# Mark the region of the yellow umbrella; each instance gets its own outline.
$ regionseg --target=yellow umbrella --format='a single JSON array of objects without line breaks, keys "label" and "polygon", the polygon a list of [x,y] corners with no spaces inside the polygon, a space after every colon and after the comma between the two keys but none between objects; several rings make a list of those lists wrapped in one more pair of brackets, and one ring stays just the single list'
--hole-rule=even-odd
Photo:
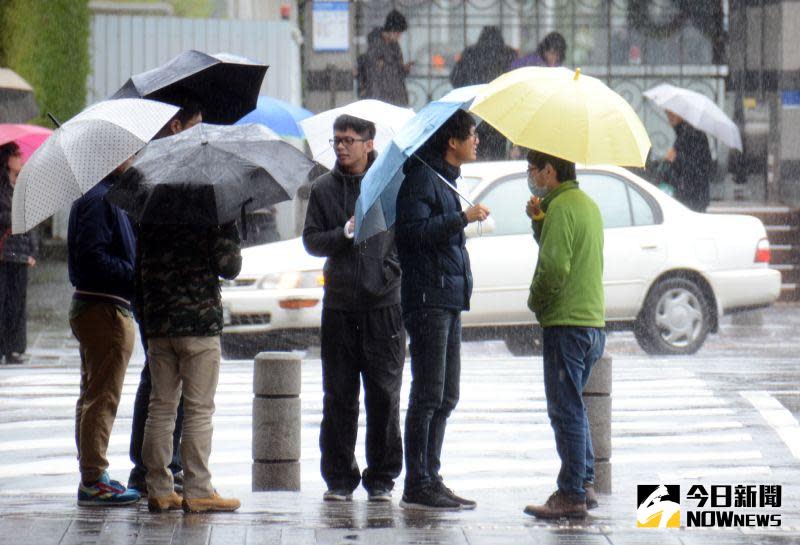
[{"label": "yellow umbrella", "polygon": [[525,67],[507,73],[493,80],[475,99],[470,109],[517,145],[537,150],[578,163],[587,164],[613,164],[623,166],[644,166],[651,143],[642,123],[628,102],[598,79],[580,74],[580,69],[573,71],[563,68]]}]

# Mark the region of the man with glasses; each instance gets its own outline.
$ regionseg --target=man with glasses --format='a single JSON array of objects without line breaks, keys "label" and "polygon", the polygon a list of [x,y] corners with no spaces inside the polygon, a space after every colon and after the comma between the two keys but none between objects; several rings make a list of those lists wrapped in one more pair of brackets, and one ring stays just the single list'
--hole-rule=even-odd
[{"label": "man with glasses", "polygon": [[[355,488],[362,483],[372,501],[390,502],[394,480],[402,470],[402,443],[399,424],[399,400],[405,351],[405,343],[400,306],[400,268],[392,232],[382,233],[358,245],[353,242],[355,205],[360,192],[361,179],[374,161],[373,141],[376,129],[374,123],[343,114],[334,121],[332,144],[338,159],[332,171],[316,179],[311,190],[303,234],[304,247],[311,255],[327,257],[324,269],[324,291],[321,333],[321,352],[324,400],[320,435],[321,473],[328,487],[322,498],[326,501],[350,501]],[[360,381],[363,376],[367,422],[366,439],[366,469],[360,474],[354,453],[358,426]]]}]

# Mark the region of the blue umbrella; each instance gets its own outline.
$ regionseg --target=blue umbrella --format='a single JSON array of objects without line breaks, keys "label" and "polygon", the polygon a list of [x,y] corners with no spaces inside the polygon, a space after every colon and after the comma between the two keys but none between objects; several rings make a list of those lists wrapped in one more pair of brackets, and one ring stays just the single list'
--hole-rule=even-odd
[{"label": "blue umbrella", "polygon": [[302,120],[312,116],[312,112],[284,101],[267,96],[258,97],[256,108],[235,123],[238,124],[259,123],[271,129],[282,137],[297,138],[304,139],[304,134],[298,123]]},{"label": "blue umbrella", "polygon": [[388,229],[394,224],[396,217],[396,198],[404,178],[402,170],[403,165],[459,108],[467,109],[479,91],[486,85],[476,85],[454,89],[440,99],[427,104],[396,134],[362,179],[360,195],[356,203],[355,240],[359,242]]}]

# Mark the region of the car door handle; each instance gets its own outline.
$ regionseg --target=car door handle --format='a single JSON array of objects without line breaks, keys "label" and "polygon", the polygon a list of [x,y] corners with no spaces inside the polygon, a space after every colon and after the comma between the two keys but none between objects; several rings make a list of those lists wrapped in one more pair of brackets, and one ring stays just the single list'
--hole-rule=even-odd
[{"label": "car door handle", "polygon": [[642,250],[656,250],[658,249],[658,245],[656,244],[642,244],[641,247]]}]

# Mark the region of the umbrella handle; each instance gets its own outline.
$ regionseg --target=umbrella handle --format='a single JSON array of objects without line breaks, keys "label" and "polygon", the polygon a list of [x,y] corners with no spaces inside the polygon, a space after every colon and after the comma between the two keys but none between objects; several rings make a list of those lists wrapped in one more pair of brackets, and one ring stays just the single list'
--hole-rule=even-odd
[{"label": "umbrella handle", "polygon": [[252,202],[253,198],[251,197],[244,202],[241,206],[241,212],[242,234],[242,239],[247,241],[247,221],[245,211],[246,205]]}]

